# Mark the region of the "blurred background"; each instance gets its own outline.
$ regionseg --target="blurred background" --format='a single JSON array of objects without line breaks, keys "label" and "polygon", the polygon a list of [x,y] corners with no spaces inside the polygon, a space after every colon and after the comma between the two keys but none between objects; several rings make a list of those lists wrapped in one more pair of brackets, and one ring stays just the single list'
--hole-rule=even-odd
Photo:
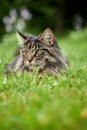
[{"label": "blurred background", "polygon": [[37,0],[3,0],[1,1],[0,2],[0,36],[1,36],[6,33],[12,33],[15,26],[19,29],[21,30],[25,29],[30,32],[32,33],[36,32],[40,32],[46,28],[47,27],[49,27],[54,31],[59,34],[61,34],[65,32],[65,31],[74,30],[78,31],[87,26],[87,7],[86,0],[81,0],[83,1],[77,0],[43,0],[45,1]]}]

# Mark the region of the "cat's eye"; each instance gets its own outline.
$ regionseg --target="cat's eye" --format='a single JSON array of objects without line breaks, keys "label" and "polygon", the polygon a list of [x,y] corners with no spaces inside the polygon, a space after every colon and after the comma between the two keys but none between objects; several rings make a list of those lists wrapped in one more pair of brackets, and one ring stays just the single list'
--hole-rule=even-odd
[{"label": "cat's eye", "polygon": [[41,50],[37,50],[36,53],[39,54],[42,52]]},{"label": "cat's eye", "polygon": [[28,51],[26,50],[22,50],[22,53],[28,53]]},{"label": "cat's eye", "polygon": [[25,53],[25,50],[22,50],[22,53]]},{"label": "cat's eye", "polygon": [[25,50],[25,53],[28,53],[28,50]]}]

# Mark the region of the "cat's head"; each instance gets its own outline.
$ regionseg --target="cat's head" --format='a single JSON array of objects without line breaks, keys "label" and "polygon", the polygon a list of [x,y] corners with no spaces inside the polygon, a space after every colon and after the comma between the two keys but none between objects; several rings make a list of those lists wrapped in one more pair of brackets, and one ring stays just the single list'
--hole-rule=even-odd
[{"label": "cat's head", "polygon": [[48,28],[44,30],[42,34],[37,37],[33,37],[27,36],[23,34],[17,30],[19,42],[21,42],[22,46],[23,46],[20,52],[21,56],[22,55],[24,63],[27,66],[32,67],[36,68],[34,67],[39,67],[40,69],[44,69],[46,67],[50,68],[52,65],[52,67],[54,66],[55,67],[58,63],[60,67],[62,63],[61,64],[61,60],[58,59],[58,52],[57,45],[54,40],[54,37],[52,31]]}]

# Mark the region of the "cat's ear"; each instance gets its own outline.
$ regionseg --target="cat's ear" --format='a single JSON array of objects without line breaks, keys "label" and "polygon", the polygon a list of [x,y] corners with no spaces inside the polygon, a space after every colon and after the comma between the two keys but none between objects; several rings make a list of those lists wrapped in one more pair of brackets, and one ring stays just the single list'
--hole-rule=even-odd
[{"label": "cat's ear", "polygon": [[27,39],[28,40],[27,36],[26,36],[19,31],[15,28],[17,35],[17,37],[19,45],[21,45],[22,46],[25,42],[26,44]]},{"label": "cat's ear", "polygon": [[43,33],[39,36],[39,40],[43,41],[45,43],[52,45],[54,44],[54,37],[52,32],[50,28],[46,28],[48,29],[45,29]]}]

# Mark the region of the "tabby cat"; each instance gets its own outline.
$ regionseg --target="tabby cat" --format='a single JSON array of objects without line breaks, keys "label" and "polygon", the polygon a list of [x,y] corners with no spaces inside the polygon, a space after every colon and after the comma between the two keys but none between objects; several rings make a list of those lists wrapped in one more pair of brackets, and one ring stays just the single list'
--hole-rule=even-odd
[{"label": "tabby cat", "polygon": [[66,68],[68,61],[63,55],[57,43],[54,38],[52,31],[48,28],[46,29],[45,29],[43,33],[37,37],[32,36],[28,36],[23,34],[16,29],[17,34],[18,36],[18,40],[21,44],[22,45],[20,49],[20,53],[17,57],[13,59],[14,60],[6,65],[5,73],[13,73],[23,71],[31,72],[36,69],[38,68],[39,75],[40,74],[57,75],[63,70]]}]

